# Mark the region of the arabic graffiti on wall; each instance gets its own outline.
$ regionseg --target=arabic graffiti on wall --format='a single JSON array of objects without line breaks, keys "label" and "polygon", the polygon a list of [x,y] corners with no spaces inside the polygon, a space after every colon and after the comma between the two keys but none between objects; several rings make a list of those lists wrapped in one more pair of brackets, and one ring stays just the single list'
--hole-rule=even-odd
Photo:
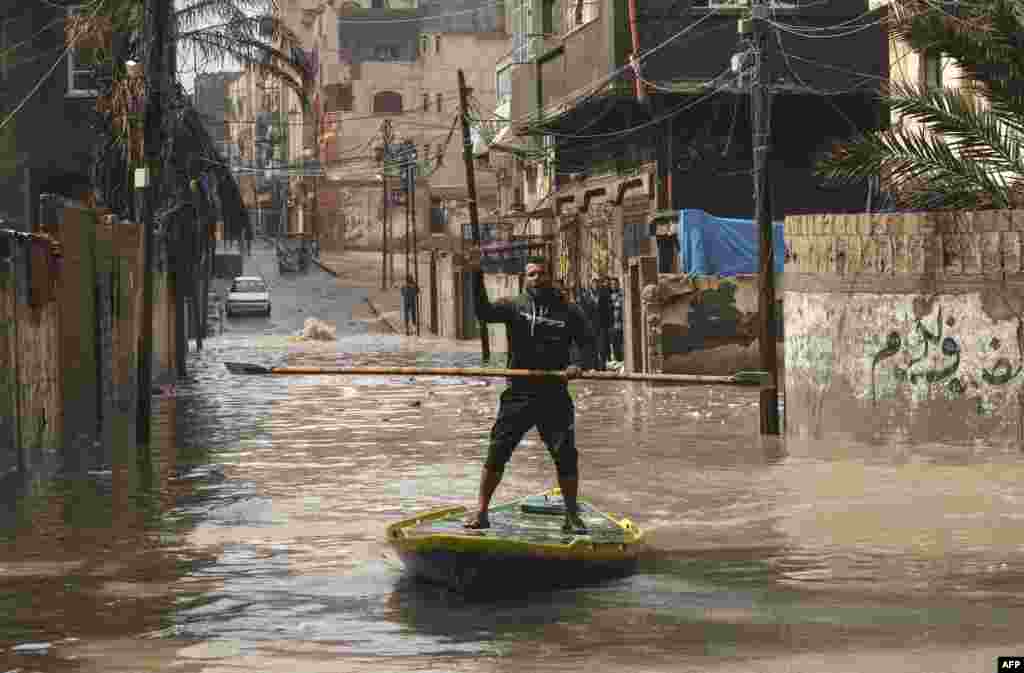
[{"label": "arabic graffiti on wall", "polygon": [[[871,356],[871,398],[874,403],[882,396],[880,374],[887,374],[889,393],[902,384],[910,385],[911,390],[931,392],[938,385],[948,399],[960,399],[974,391],[978,393],[978,410],[983,413],[990,410],[985,400],[986,387],[1001,388],[1015,382],[1024,382],[1024,321],[1017,316],[1016,344],[1009,344],[997,336],[979,331],[976,326],[966,325],[948,310],[944,311],[942,305],[935,308],[928,302],[926,312],[915,310],[918,314],[905,332],[890,330],[885,336],[881,347]],[[973,347],[974,353],[966,352]]]}]

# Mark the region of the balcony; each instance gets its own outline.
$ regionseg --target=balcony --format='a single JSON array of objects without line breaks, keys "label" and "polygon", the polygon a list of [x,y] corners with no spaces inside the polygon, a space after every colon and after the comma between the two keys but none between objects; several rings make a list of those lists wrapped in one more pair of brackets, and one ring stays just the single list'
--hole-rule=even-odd
[{"label": "balcony", "polygon": [[512,77],[512,92],[511,113],[513,119],[520,119],[537,113],[537,76],[539,67],[542,79],[540,89],[542,105],[546,108],[594,82],[601,80],[608,72],[611,57],[609,52],[604,16],[584,24],[559,38],[542,40],[536,47],[536,57],[529,63],[514,66]]}]

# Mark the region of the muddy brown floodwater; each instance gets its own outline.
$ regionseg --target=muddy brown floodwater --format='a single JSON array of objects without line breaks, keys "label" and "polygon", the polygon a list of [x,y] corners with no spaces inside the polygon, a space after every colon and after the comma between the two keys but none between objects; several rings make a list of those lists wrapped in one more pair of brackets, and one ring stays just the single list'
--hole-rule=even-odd
[{"label": "muddy brown floodwater", "polygon": [[[594,382],[574,383],[583,493],[607,510],[630,517],[649,532],[650,549],[634,576],[612,583],[491,603],[468,603],[442,590],[410,582],[383,539],[385,524],[421,508],[474,502],[480,464],[502,383],[452,378],[235,377],[225,372],[224,359],[276,364],[477,364],[474,343],[460,352],[447,343],[421,341],[419,353],[398,337],[360,335],[325,344],[298,343],[283,336],[225,334],[191,359],[195,380],[159,401],[154,446],[145,452],[108,446],[101,463],[80,471],[7,477],[0,518],[0,671],[106,672],[549,671],[981,672],[994,670],[996,655],[1024,654],[1024,471],[1017,447],[986,445],[926,445],[763,440],[757,436],[757,394],[743,390]],[[513,456],[498,499],[527,494],[554,483],[553,467],[533,431]]]}]

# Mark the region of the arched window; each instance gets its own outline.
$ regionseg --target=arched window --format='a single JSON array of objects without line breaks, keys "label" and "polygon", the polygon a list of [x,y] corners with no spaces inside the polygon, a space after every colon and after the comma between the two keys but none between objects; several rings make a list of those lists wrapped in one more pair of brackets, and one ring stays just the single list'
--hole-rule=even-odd
[{"label": "arched window", "polygon": [[374,95],[372,109],[373,114],[401,114],[403,110],[402,97],[400,93],[389,91],[383,91]]}]

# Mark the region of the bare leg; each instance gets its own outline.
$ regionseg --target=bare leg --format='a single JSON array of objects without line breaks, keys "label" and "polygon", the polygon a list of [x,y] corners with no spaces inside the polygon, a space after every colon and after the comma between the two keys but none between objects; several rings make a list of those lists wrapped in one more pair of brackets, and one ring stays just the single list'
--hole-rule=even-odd
[{"label": "bare leg", "polygon": [[558,481],[567,512],[575,514],[578,510],[577,506],[578,484],[578,476],[570,477],[563,477],[559,475]]},{"label": "bare leg", "polygon": [[478,501],[479,511],[485,513],[489,510],[489,505],[493,495],[502,478],[503,474],[503,470],[495,470],[485,466],[482,470],[479,489],[479,499]]},{"label": "bare leg", "polygon": [[503,475],[503,471],[489,468],[485,465],[482,469],[479,490],[478,510],[476,514],[469,517],[464,524],[465,528],[477,529],[490,528],[488,512],[491,499]]}]

